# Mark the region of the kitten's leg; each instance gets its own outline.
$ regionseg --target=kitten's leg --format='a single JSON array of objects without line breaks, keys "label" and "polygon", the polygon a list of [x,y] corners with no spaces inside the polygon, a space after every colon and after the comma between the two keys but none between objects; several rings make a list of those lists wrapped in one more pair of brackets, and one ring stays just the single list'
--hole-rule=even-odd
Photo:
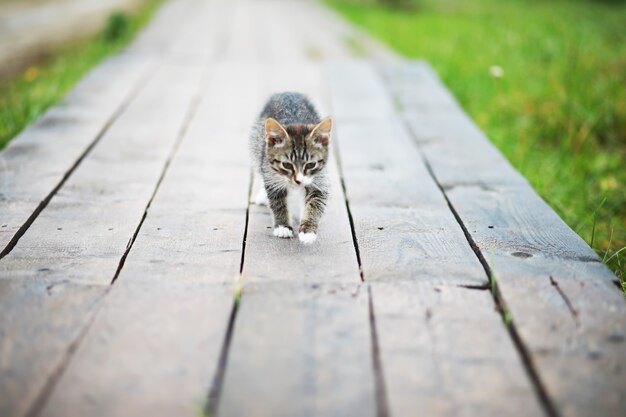
[{"label": "kitten's leg", "polygon": [[301,219],[299,229],[299,240],[304,243],[311,243],[315,241],[317,236],[318,224],[324,212],[328,195],[328,193],[319,189],[310,187],[306,187],[304,213]]},{"label": "kitten's leg", "polygon": [[287,189],[271,190],[266,189],[268,201],[274,217],[274,230],[273,234],[278,237],[285,238],[289,238],[293,237],[293,231],[290,225],[289,216],[286,198],[287,196]]},{"label": "kitten's leg", "polygon": [[267,193],[264,187],[263,187],[258,190],[258,191],[254,199],[254,203],[257,205],[261,205],[266,206],[268,205],[268,198]]}]

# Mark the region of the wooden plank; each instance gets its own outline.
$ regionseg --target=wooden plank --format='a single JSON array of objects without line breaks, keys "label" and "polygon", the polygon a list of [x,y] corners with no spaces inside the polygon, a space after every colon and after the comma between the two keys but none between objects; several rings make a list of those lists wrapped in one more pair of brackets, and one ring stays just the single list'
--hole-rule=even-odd
[{"label": "wooden plank", "polygon": [[88,334],[40,413],[46,416],[79,416],[83,415],[106,416],[152,415],[159,416],[194,416],[201,415],[206,399],[209,384],[217,366],[222,342],[227,327],[232,305],[232,287],[183,280],[169,279],[154,284],[146,282],[125,285],[118,290],[117,285],[113,287]]},{"label": "wooden plank", "polygon": [[[488,292],[458,287],[463,285],[481,287],[487,283],[485,272],[467,242],[439,189],[428,173],[403,124],[392,113],[391,102],[375,69],[363,62],[329,66],[334,114],[343,115],[337,119],[337,139],[345,185],[358,242],[364,279],[372,284],[372,294],[380,354],[390,415],[539,415],[543,413],[520,358],[497,312]],[[358,99],[365,114],[360,115],[348,106]],[[476,384],[475,375],[480,375],[480,384]]]},{"label": "wooden plank", "polygon": [[247,130],[258,109],[257,79],[252,71],[230,64],[222,64],[216,70],[203,101],[161,185],[120,275],[98,315],[52,394],[42,413],[47,416],[88,415],[92,416],[163,415],[197,415],[202,412],[217,365],[233,304],[233,286],[240,267],[250,177],[247,161]]},{"label": "wooden plank", "polygon": [[517,416],[544,415],[530,387],[524,370],[498,313],[488,292],[445,285],[434,286],[429,283],[403,281],[371,284],[379,345],[389,401],[389,414],[397,416],[422,415],[453,416]]},{"label": "wooden plank", "polygon": [[[295,239],[277,239],[272,235],[270,215],[267,208],[253,206],[250,210],[242,281],[245,286],[233,333],[217,414],[223,416],[253,415],[258,416],[314,415],[369,416],[376,414],[374,371],[372,367],[369,319],[365,293],[360,287],[359,272],[338,174],[334,165],[330,163],[332,188],[327,211],[321,223],[318,240],[311,245],[303,245]],[[293,64],[265,67],[263,84],[268,92],[291,90],[307,93],[319,105],[324,103],[320,96],[322,89],[320,67]]]},{"label": "wooden plank", "polygon": [[[106,291],[130,240],[142,216],[196,93],[204,68],[166,66],[155,75],[56,195],[18,243],[12,252],[0,262],[0,280],[27,282],[38,285],[44,282],[47,286],[65,283],[81,283],[99,285],[102,293]],[[7,392],[4,386],[12,386],[12,392],[22,392],[20,396],[2,398],[3,408],[14,411],[8,414],[22,414],[46,385],[46,381],[60,365],[72,340],[65,337],[75,334],[88,323],[92,316],[64,305],[55,309],[43,310],[25,319],[9,338],[0,340],[0,345],[26,345],[33,333],[38,331],[40,343],[31,343],[29,348],[10,352],[0,377],[0,392]],[[68,315],[80,316],[80,326],[73,332],[58,333],[45,324],[52,320],[75,323]],[[8,317],[17,315],[5,301],[17,296],[8,290],[0,295],[0,327],[5,327]]]},{"label": "wooden plank", "polygon": [[606,268],[598,263],[582,263],[570,260],[562,261],[559,269],[554,262],[551,267],[559,270],[552,275],[547,275],[545,262],[540,260],[536,262],[511,262],[508,256],[493,256],[493,263],[500,294],[519,334],[527,348],[546,390],[552,399],[559,413],[564,416],[592,416],[596,415],[621,416],[626,408],[624,396],[626,388],[626,352],[625,345],[626,325],[623,319],[626,314],[624,297],[609,280],[592,278]]},{"label": "wooden plank", "polygon": [[95,310],[104,293],[102,286],[76,284],[69,282],[50,283],[42,280],[37,281],[0,279],[0,416],[24,416],[45,385],[47,379],[56,372],[60,363],[65,360],[66,352],[70,343],[78,338],[89,314]]},{"label": "wooden plank", "polygon": [[[486,285],[487,279],[478,261],[468,245],[443,196],[426,169],[405,128],[393,112],[392,103],[381,84],[381,80],[369,65],[357,64],[333,64],[329,69],[333,101],[333,113],[337,115],[337,135],[347,190],[364,269],[368,271],[368,280],[412,280],[454,283],[460,285]],[[353,110],[352,102],[361,102],[362,115]]]},{"label": "wooden plank", "polygon": [[52,191],[58,186],[107,127],[120,113],[136,93],[142,81],[152,68],[151,59],[123,54],[107,60],[90,72],[57,106],[53,107],[11,142],[0,155],[0,202],[0,252],[6,251],[12,239],[17,239],[16,234],[28,221],[30,216],[39,211],[44,206]]},{"label": "wooden plank", "polygon": [[285,278],[283,282],[258,281],[246,287],[238,315],[228,361],[223,390],[217,416],[289,416],[300,415],[349,416],[375,416],[376,412],[368,317],[367,291],[359,282],[356,274],[355,283],[338,285],[329,280],[325,283],[311,284],[311,280]]},{"label": "wooden plank", "polygon": [[150,80],[149,84],[112,127],[56,195],[12,251],[0,264],[0,278],[32,277],[109,284],[119,259],[142,216],[164,164],[174,144],[203,72],[201,68],[167,66]]},{"label": "wooden plank", "polygon": [[[514,326],[556,411],[564,416],[607,415],[621,415],[626,407],[626,350],[622,347],[626,330],[623,319],[626,312],[626,302],[612,282],[616,278],[599,260],[593,251],[550,209],[469,120],[457,107],[446,105],[429,109],[405,104],[406,116],[437,179],[472,240],[476,245],[495,276],[499,289],[499,295],[512,317]],[[423,65],[408,64],[387,71],[392,88],[396,78],[403,77],[402,85],[414,83],[413,91],[417,92],[421,86],[432,84],[426,88],[441,96],[443,87]],[[427,118],[434,122],[425,130],[420,125]],[[398,97],[402,105],[404,96]]]},{"label": "wooden plank", "polygon": [[547,214],[544,218],[538,211],[544,203],[530,190],[500,190],[496,193],[480,191],[473,187],[464,187],[449,191],[448,195],[463,221],[470,225],[470,234],[489,263],[498,284],[502,299],[513,318],[515,326],[535,362],[539,374],[560,412],[568,416],[580,416],[593,415],[601,409],[603,415],[620,415],[626,407],[624,396],[626,392],[626,352],[624,348],[626,304],[623,295],[611,282],[613,275],[594,255],[569,233],[561,233],[563,225],[559,218],[545,206]]}]

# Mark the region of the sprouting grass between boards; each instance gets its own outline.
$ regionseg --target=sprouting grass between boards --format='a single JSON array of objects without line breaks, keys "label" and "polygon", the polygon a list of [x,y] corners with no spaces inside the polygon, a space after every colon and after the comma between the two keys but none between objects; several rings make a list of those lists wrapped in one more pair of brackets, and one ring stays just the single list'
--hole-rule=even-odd
[{"label": "sprouting grass between boards", "polygon": [[621,280],[622,288],[626,289],[626,211],[626,62],[626,3],[614,1],[572,0],[539,1],[535,0],[477,0],[470,2],[459,0],[406,0],[415,7],[390,8],[380,4],[383,0],[326,0],[350,21],[361,26],[407,57],[426,60],[433,65],[465,109],[503,153],[565,221],[591,245]]},{"label": "sprouting grass between boards", "polygon": [[21,74],[0,84],[0,150],[30,123],[61,98],[91,68],[104,58],[122,49],[149,20],[162,0],[145,0],[144,4],[131,16],[120,12],[113,12],[106,21],[100,34],[85,40],[79,41],[68,49],[61,51],[42,63],[31,65]]}]

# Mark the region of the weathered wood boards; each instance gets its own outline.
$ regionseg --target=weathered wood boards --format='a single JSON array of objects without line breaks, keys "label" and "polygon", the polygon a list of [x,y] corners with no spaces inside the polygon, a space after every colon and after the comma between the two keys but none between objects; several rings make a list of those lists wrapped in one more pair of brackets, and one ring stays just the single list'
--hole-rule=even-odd
[{"label": "weathered wood boards", "polygon": [[[100,285],[102,294],[107,289],[145,210],[190,109],[205,68],[165,65],[150,81],[66,182],[11,252],[0,263],[0,280],[7,281],[0,302],[2,328],[11,325],[16,331],[3,336],[0,345],[29,347],[24,349],[4,351],[6,367],[2,368],[0,378],[0,403],[8,415],[21,414],[32,404],[64,357],[68,348],[91,318],[86,307],[93,307],[94,293],[90,290],[73,291],[74,284]],[[34,301],[21,307],[19,316],[11,312],[12,306],[3,301],[22,296],[25,290],[17,281],[34,284],[38,289],[43,282],[54,294],[47,302],[47,291],[25,291],[29,297],[37,296],[43,298],[41,307]],[[55,327],[46,325],[55,321],[66,328],[61,332],[56,332]],[[53,289],[62,284],[64,291],[55,295]],[[28,344],[34,334],[38,334],[38,343]],[[75,296],[79,301],[70,301]]]},{"label": "weathered wood boards", "polygon": [[91,146],[120,114],[136,92],[152,66],[149,58],[121,54],[106,61],[89,73],[65,98],[10,143],[0,155],[0,251],[4,256],[11,241],[17,239],[16,234],[29,223],[29,218],[37,214],[46,203],[54,189],[60,185]]},{"label": "weathered wood boards", "polygon": [[123,268],[94,322],[57,385],[43,411],[45,416],[91,415],[103,416],[150,415],[154,416],[199,415],[204,408],[212,379],[216,371],[233,304],[233,288],[240,266],[250,178],[247,157],[247,132],[258,106],[257,79],[254,73],[239,66],[224,64],[217,67],[206,92],[205,97],[160,186]]},{"label": "weathered wood boards", "polygon": [[[320,275],[319,284],[308,280],[283,278],[282,282],[250,282],[245,289],[234,330],[218,412],[218,416],[283,416],[306,415],[343,416],[376,416],[374,375],[372,368],[366,287],[361,289],[357,273],[353,284],[322,283],[327,275]],[[318,268],[324,273],[323,265]]]},{"label": "weathered wood boards", "polygon": [[396,117],[390,96],[384,89],[384,85],[371,66],[365,63],[332,64],[328,71],[331,82],[331,94],[333,98],[333,111],[337,119],[337,134],[346,186],[364,269],[368,271],[367,280],[409,280],[439,282],[478,286],[487,284],[487,278],[478,261],[472,252],[438,188],[431,178],[401,121]]},{"label": "weathered wood boards", "polygon": [[32,277],[108,284],[111,280],[110,265],[116,265],[143,214],[144,209],[151,196],[164,164],[172,149],[203,74],[204,68],[167,65],[154,76],[126,111],[108,131],[91,153],[55,196],[15,247],[0,265],[0,277],[5,278]]},{"label": "weathered wood boards", "polygon": [[[425,65],[411,63],[384,69],[389,83],[395,92],[407,120],[434,174],[471,239],[475,243],[497,282],[501,299],[511,315],[514,326],[550,399],[559,414],[569,416],[598,415],[621,415],[626,408],[626,321],[626,302],[612,282],[615,278],[594,253],[536,194],[453,102],[442,85]],[[435,101],[438,106],[427,106],[429,100]],[[410,91],[411,95],[399,94],[399,90]]]},{"label": "weathered wood boards", "polygon": [[[348,218],[337,170],[331,165],[332,196],[320,227],[318,240],[311,245],[303,245],[296,239],[278,239],[272,235],[271,215],[266,207],[251,206],[250,211],[242,278],[244,290],[234,327],[221,394],[217,406],[218,416],[260,416],[322,415],[337,416],[372,416],[376,414],[375,377],[372,367],[369,318],[366,289],[362,288]],[[262,85],[267,93],[293,90],[307,93],[319,107],[321,113],[326,114],[320,67],[290,64],[277,66],[264,66]]]},{"label": "weathered wood boards", "polygon": [[[351,57],[341,25],[328,25],[312,4],[229,2],[180,0],[167,3],[153,25],[130,50],[145,58],[120,57],[118,85],[135,86],[149,70],[149,56],[162,54],[167,64],[138,93],[85,158],[8,256],[0,261],[0,415],[22,415],[30,411],[47,416],[197,415],[208,409],[222,416],[338,415],[450,415],[546,415],[534,391],[544,389],[560,415],[618,415],[624,408],[624,299],[612,286],[610,274],[575,234],[562,232],[563,224],[489,144],[432,74],[419,65],[388,70],[386,87],[370,62],[354,62],[323,67],[295,59]],[[246,230],[249,180],[247,130],[268,93],[282,90],[308,91],[323,113],[334,115],[342,178],[334,160],[330,170],[334,190],[315,245],[273,238],[268,208],[251,206]],[[521,342],[516,348],[488,290],[488,277],[463,232],[468,235],[497,279],[499,296]],[[242,62],[218,65],[197,109],[204,61],[226,55]],[[97,125],[89,112],[102,104],[88,95],[70,105],[71,115]],[[341,180],[346,188],[362,267],[360,272]],[[127,96],[103,89],[99,92],[113,105]],[[233,302],[233,284],[237,278],[244,288],[239,305]],[[50,170],[57,183],[69,166],[66,161]],[[291,20],[283,27],[263,25],[271,17]],[[33,127],[42,143],[53,127]],[[427,167],[412,139],[418,143],[431,166]],[[518,350],[529,353],[530,363],[524,364]],[[404,112],[400,119],[390,88]],[[529,375],[529,368],[539,375],[541,387]],[[66,117],[62,107],[50,113]],[[277,41],[293,33],[287,44]],[[305,13],[303,24],[293,17]]]},{"label": "weathered wood boards", "polygon": [[[56,191],[99,139],[126,108],[161,59],[179,59],[183,54],[187,61],[193,59],[200,64],[221,51],[217,46],[221,40],[217,35],[219,25],[206,25],[207,15],[214,19],[216,8],[223,2],[192,0],[179,0],[166,3],[146,29],[125,53],[109,59],[90,72],[65,98],[10,143],[0,156],[0,255],[5,256]],[[191,8],[200,10],[198,18],[188,22]]]},{"label": "weathered wood boards", "polygon": [[[487,282],[485,272],[471,249],[439,190],[427,171],[405,128],[395,115],[391,100],[382,80],[371,65],[362,62],[329,65],[333,111],[337,118],[337,138],[348,199],[359,246],[364,279],[372,283],[372,295],[380,355],[390,415],[410,415],[542,415],[542,411],[524,367],[488,292],[462,286],[484,287]],[[351,103],[359,103],[356,111]]]},{"label": "weathered wood boards", "polygon": [[521,416],[543,416],[543,411],[537,401],[516,351],[488,292],[451,286],[406,281],[371,284],[381,358],[386,384],[390,415],[397,416]]},{"label": "weathered wood boards", "polygon": [[66,353],[71,343],[79,337],[80,331],[93,313],[104,294],[104,288],[100,286],[77,284],[67,281],[54,284],[40,280],[0,279],[0,416],[22,416],[26,414],[46,385],[48,379],[52,377],[66,358]]}]

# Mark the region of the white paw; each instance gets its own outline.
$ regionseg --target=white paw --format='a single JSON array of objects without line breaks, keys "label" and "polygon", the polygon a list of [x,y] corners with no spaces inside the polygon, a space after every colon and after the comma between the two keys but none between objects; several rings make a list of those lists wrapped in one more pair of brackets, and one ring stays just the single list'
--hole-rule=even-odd
[{"label": "white paw", "polygon": [[274,236],[276,236],[282,238],[289,238],[293,237],[293,231],[287,227],[283,226],[279,226],[275,228],[273,232]]},{"label": "white paw", "polygon": [[317,236],[316,233],[308,233],[300,232],[299,235],[299,239],[302,243],[306,244],[310,244],[314,242],[315,241]]},{"label": "white paw", "polygon": [[262,205],[267,206],[268,204],[268,200],[265,188],[261,188],[257,193],[254,199],[254,203],[257,205]]}]

